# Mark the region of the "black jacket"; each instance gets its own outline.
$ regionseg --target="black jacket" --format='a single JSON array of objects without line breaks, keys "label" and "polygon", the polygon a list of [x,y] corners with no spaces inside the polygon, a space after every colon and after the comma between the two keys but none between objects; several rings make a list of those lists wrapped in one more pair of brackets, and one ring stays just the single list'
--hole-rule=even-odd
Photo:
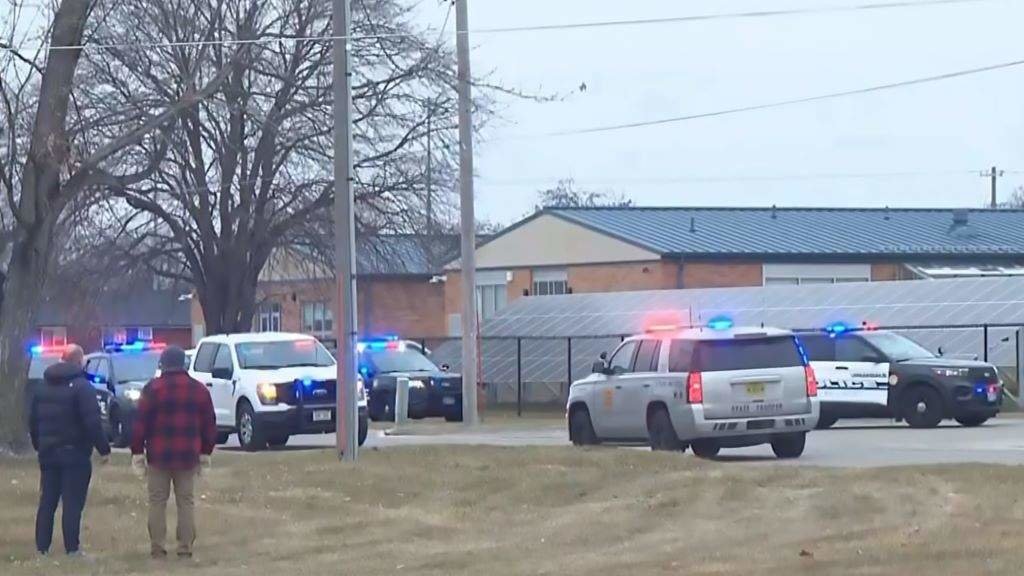
[{"label": "black jacket", "polygon": [[61,362],[48,367],[44,373],[45,383],[37,389],[32,401],[30,412],[30,432],[33,445],[39,455],[40,462],[76,460],[89,460],[94,446],[101,455],[110,454],[110,447],[102,427],[99,407],[95,391],[85,378],[81,368],[73,364]]}]

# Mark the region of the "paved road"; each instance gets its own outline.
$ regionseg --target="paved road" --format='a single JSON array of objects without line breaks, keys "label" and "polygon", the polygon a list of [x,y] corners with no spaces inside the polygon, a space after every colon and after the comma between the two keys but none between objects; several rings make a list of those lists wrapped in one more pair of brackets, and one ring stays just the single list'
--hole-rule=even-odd
[{"label": "paved road", "polygon": [[[1018,465],[1024,463],[1024,418],[1008,417],[994,420],[980,428],[968,429],[951,423],[932,430],[915,430],[883,420],[863,420],[843,421],[833,429],[811,432],[804,456],[796,461],[785,461],[791,465],[842,467],[873,467],[902,465],[977,462]],[[560,420],[540,420],[533,424],[488,425],[472,432],[451,424],[450,433],[444,425],[433,427],[430,434],[398,436],[386,436],[381,430],[372,430],[365,448],[423,445],[568,446],[567,435]],[[750,448],[723,450],[719,459],[723,461],[750,464],[778,462],[767,445]],[[333,446],[333,436],[295,436],[288,444],[291,449]]]}]

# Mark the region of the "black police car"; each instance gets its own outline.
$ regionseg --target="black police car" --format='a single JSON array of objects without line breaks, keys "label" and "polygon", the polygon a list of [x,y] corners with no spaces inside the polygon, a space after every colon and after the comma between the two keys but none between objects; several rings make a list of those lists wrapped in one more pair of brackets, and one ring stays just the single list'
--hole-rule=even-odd
[{"label": "black police car", "polygon": [[974,360],[963,360],[937,356],[912,340],[897,333],[881,330],[847,328],[843,325],[832,325],[823,333],[800,334],[799,338],[817,376],[821,413],[818,428],[827,428],[842,418],[884,417],[904,421],[913,428],[929,428],[937,426],[943,419],[952,418],[965,427],[979,426],[999,413],[1003,398],[1003,388],[996,368],[990,364]]},{"label": "black police car", "polygon": [[[59,362],[64,350],[63,346],[49,347],[38,345],[32,347],[25,397],[26,401],[26,415],[28,414],[32,399],[39,388],[46,384],[43,377],[46,369]],[[101,423],[108,437],[112,439],[112,430],[109,418],[109,409],[113,395],[105,389],[97,389],[96,395],[101,415]]]},{"label": "black police car", "polygon": [[86,356],[86,376],[96,389],[107,392],[110,398],[109,413],[111,443],[117,447],[125,447],[130,444],[133,424],[142,390],[157,373],[160,355],[164,346],[157,343],[140,341],[126,344],[114,344],[106,345],[103,351]]},{"label": "black police car", "polygon": [[399,378],[407,378],[409,383],[408,416],[414,419],[433,417],[444,417],[448,422],[462,421],[462,380],[460,375],[452,374],[437,366],[421,352],[422,348],[417,343],[392,339],[364,340],[357,343],[359,373],[368,394],[368,414],[372,421],[393,421],[397,382]]}]

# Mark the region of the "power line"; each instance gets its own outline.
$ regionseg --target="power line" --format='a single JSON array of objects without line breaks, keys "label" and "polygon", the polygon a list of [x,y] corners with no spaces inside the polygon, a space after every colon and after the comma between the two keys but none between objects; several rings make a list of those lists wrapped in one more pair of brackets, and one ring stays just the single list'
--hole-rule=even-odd
[{"label": "power line", "polygon": [[[665,184],[690,183],[772,182],[857,179],[878,179],[953,176],[976,176],[977,170],[934,170],[932,171],[870,172],[856,173],[824,173],[773,175],[727,176],[684,176],[657,178],[615,177],[593,179],[583,178],[579,182],[594,184]],[[530,185],[543,185],[565,179],[565,176],[550,178],[497,179],[480,178],[488,186],[507,187]]]},{"label": "power line", "polygon": [[[474,29],[473,34],[496,35],[514,33],[556,31],[689,23],[722,20],[767,18],[802,15],[816,15],[834,13],[874,11],[880,10],[997,2],[1003,0],[921,0],[917,1],[899,1],[814,8],[755,11],[641,19],[629,19],[545,25],[531,25],[512,27],[498,27]],[[0,45],[0,52],[7,51],[31,52],[43,50],[112,50],[195,47],[210,45],[238,46],[287,42],[326,42],[346,39],[350,41],[410,37],[417,37],[419,33],[395,33],[337,36],[287,36],[245,39],[95,44],[83,44],[62,46],[40,45],[19,47]],[[432,32],[434,28],[427,28],[427,33]],[[456,35],[463,33],[456,31]]]},{"label": "power line", "polygon": [[520,139],[524,138],[577,135],[615,131],[668,124],[699,119],[717,117],[753,111],[789,106],[799,104],[864,94],[929,83],[1024,65],[1024,60],[1017,60],[1008,62],[908,80],[863,88],[779,101],[701,113],[659,119],[552,132],[536,135],[511,136],[507,139]]}]

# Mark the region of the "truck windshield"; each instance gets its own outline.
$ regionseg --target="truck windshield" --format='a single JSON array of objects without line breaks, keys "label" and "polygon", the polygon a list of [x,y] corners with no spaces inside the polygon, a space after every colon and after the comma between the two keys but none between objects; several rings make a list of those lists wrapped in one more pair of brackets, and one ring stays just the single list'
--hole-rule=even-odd
[{"label": "truck windshield", "polygon": [[416,350],[407,348],[403,350],[391,350],[369,351],[364,353],[369,361],[379,373],[422,372],[437,372],[438,368],[428,359]]},{"label": "truck windshield", "polygon": [[311,339],[267,342],[250,342],[237,344],[236,350],[240,367],[244,369],[273,369],[293,367],[325,367],[334,365],[334,360],[325,348],[318,341]]},{"label": "truck windshield", "polygon": [[160,352],[143,352],[139,353],[124,353],[111,355],[111,360],[113,364],[114,374],[119,382],[136,381],[147,382],[154,377],[159,365]]},{"label": "truck windshield", "polygon": [[931,358],[935,355],[914,341],[904,336],[889,332],[868,332],[862,333],[863,338],[878,349],[892,361],[900,361],[923,358]]}]

